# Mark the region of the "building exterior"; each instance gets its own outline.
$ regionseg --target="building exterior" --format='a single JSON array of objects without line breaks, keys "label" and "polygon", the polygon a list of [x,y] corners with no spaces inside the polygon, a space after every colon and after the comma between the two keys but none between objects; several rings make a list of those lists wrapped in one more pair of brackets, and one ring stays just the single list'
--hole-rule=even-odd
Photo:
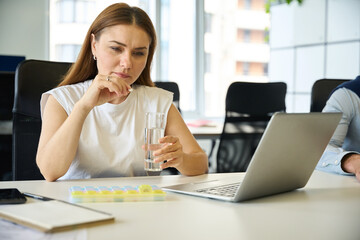
[{"label": "building exterior", "polygon": [[206,116],[219,116],[224,114],[225,108],[225,100],[227,88],[232,82],[237,81],[264,82],[268,81],[267,73],[267,69],[269,58],[269,47],[267,41],[267,30],[269,27],[269,15],[264,12],[265,0],[229,0],[223,1],[209,0],[205,0],[205,17],[206,21],[204,39],[205,65],[204,86],[206,102],[205,109]]}]

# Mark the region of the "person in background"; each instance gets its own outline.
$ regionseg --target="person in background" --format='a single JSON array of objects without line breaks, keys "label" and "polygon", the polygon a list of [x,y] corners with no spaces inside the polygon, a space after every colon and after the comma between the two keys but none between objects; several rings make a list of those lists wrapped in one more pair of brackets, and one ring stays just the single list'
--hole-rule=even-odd
[{"label": "person in background", "polygon": [[164,143],[162,148],[156,151],[157,162],[167,161],[161,165],[162,169],[174,167],[183,175],[197,175],[206,173],[208,169],[208,161],[207,156],[198,144],[188,129],[176,107],[172,103],[172,93],[155,87],[150,78],[150,69],[156,45],[156,35],[152,22],[146,13],[139,8],[122,3],[117,3],[108,7],[100,13],[89,28],[77,60],[57,88],[51,90],[43,94],[41,100],[42,127],[36,160],[39,168],[46,180],[53,181],[60,179],[77,179],[99,177],[141,176],[146,174],[144,170],[144,151],[142,147],[144,143],[145,112],[164,112],[166,117],[165,137],[161,139],[159,143]]},{"label": "person in background", "polygon": [[317,166],[318,170],[346,175],[355,175],[360,182],[360,75],[356,79],[342,84],[335,88],[325,106],[322,112],[342,112],[343,114],[342,118],[333,136],[328,145]]}]

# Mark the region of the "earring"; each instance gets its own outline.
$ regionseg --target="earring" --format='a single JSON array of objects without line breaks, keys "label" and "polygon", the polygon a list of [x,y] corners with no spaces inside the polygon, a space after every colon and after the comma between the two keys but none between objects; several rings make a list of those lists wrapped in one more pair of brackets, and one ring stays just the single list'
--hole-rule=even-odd
[{"label": "earring", "polygon": [[95,55],[93,55],[93,58],[96,62],[97,59]]}]

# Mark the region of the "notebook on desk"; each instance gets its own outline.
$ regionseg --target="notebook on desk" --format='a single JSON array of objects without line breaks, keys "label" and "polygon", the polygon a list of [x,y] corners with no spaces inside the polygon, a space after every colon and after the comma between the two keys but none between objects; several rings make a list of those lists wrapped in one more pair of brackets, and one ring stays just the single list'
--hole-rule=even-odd
[{"label": "notebook on desk", "polygon": [[51,200],[47,201],[40,201],[30,202],[23,204],[17,204],[13,205],[9,204],[0,206],[0,218],[45,232],[55,232],[100,224],[105,223],[114,222],[114,217],[110,214],[64,202],[59,200]]},{"label": "notebook on desk", "polygon": [[189,183],[163,187],[163,190],[228,201],[238,202],[285,192],[291,191],[305,186],[309,179],[333,134],[341,118],[342,113],[275,113],[272,117],[253,156],[246,173],[242,178],[235,178],[231,177],[223,179]]}]

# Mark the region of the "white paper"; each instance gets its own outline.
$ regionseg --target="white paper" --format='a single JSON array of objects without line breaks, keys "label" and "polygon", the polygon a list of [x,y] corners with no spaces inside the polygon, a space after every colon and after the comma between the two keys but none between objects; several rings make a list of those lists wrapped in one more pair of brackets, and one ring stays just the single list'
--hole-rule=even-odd
[{"label": "white paper", "polygon": [[13,240],[23,239],[30,240],[87,240],[87,230],[84,228],[75,230],[67,231],[56,233],[44,233],[40,231],[30,228],[25,227],[5,220],[0,219],[0,239]]}]

